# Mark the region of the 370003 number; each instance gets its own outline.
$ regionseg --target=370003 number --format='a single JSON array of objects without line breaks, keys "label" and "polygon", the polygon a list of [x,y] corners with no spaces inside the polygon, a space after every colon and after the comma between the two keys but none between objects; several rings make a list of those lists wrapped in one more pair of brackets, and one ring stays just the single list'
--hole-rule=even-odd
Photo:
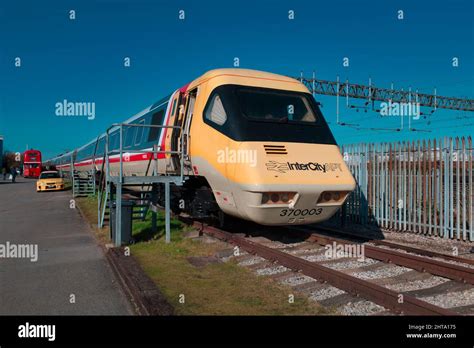
[{"label": "370003 number", "polygon": [[324,209],[320,208],[314,208],[312,209],[285,209],[281,210],[280,215],[281,216],[304,216],[311,215],[309,216],[316,215],[320,215]]}]

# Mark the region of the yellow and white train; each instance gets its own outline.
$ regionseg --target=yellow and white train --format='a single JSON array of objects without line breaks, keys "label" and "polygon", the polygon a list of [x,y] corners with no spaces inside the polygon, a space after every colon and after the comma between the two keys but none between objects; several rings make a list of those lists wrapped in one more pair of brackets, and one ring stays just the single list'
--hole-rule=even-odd
[{"label": "yellow and white train", "polygon": [[[154,147],[162,151],[177,151],[183,153],[183,169],[187,179],[183,186],[172,186],[172,205],[174,211],[184,211],[196,218],[215,217],[222,213],[265,225],[310,224],[328,219],[339,209],[355,186],[355,180],[346,166],[335,140],[315,100],[306,87],[298,80],[270,73],[243,69],[216,69],[208,72],[123,123],[127,124],[177,126],[172,128],[125,127],[122,142],[124,175],[146,176],[151,175],[149,162],[154,160],[159,174],[177,173],[180,169],[181,159],[179,154],[160,153],[156,158],[151,152]],[[76,171],[101,171],[105,149],[105,132],[89,143],[69,153],[61,155],[46,163],[63,170],[69,170],[72,161]],[[117,150],[119,146],[119,132],[116,128],[109,131],[109,150]],[[109,156],[111,175],[118,175],[119,154]]]}]

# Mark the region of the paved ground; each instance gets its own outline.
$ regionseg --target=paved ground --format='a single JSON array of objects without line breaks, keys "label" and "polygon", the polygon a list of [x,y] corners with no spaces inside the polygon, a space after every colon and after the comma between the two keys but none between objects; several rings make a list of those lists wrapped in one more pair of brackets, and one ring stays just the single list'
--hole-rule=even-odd
[{"label": "paved ground", "polygon": [[[100,248],[77,210],[68,208],[71,197],[71,191],[57,192],[35,193],[35,180],[19,178],[16,184],[5,182],[0,178],[0,247],[8,242],[18,244],[38,244],[38,262],[32,262],[28,259],[0,258],[0,315],[30,314],[37,315],[54,315],[58,314],[77,315],[87,314],[94,315],[120,315],[133,314],[130,305],[121,290]],[[70,303],[71,294],[75,295],[75,304]]]}]

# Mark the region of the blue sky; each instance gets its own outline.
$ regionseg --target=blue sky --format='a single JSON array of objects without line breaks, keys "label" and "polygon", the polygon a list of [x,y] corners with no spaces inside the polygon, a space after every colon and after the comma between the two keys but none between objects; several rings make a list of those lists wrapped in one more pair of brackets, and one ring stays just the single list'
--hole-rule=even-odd
[{"label": "blue sky", "polygon": [[[376,86],[389,87],[392,81],[396,88],[419,88],[420,92],[430,93],[435,85],[440,95],[474,98],[474,13],[472,0],[431,1],[349,1],[258,0],[248,1],[147,1],[143,0],[19,1],[0,3],[0,134],[5,135],[5,147],[13,151],[23,151],[27,145],[41,150],[46,157],[80,146],[104,131],[111,123],[122,121],[210,69],[233,66],[234,57],[240,58],[240,67],[298,76],[302,69],[307,76],[315,70],[318,78],[335,81],[336,75],[351,82],[365,84],[370,76]],[[341,99],[341,121],[359,124],[360,130],[335,125],[335,97],[316,96],[323,105],[322,110],[340,144],[368,141],[394,141],[457,135],[473,135],[474,113],[438,110],[431,118],[431,124],[426,120],[416,121],[413,126],[431,132],[370,131],[370,127],[389,128],[399,127],[399,118],[382,119],[378,113],[349,110]],[[55,103],[65,100],[96,102],[96,118],[88,121],[86,117],[59,117],[55,115]],[[131,57],[131,68],[123,67],[123,57]],[[14,67],[14,57],[21,57],[22,67]],[[343,57],[350,58],[350,67],[342,67]],[[288,10],[295,10],[295,20],[288,20]],[[397,20],[397,10],[404,10],[404,20]],[[453,57],[459,57],[459,66],[455,68],[451,65]],[[69,20],[70,9],[76,10],[76,20]],[[178,18],[178,10],[185,10],[185,21]],[[351,100],[352,105],[363,105],[362,100]]]}]

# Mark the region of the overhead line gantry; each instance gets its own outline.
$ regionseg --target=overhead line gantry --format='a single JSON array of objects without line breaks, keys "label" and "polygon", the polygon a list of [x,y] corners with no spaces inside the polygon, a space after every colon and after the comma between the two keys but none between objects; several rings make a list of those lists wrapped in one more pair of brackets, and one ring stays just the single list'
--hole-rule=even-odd
[{"label": "overhead line gantry", "polygon": [[336,96],[342,97],[363,99],[371,101],[379,101],[405,103],[417,103],[421,106],[430,107],[434,109],[445,109],[465,111],[474,111],[474,100],[460,98],[440,96],[436,94],[436,88],[434,94],[428,94],[410,90],[401,90],[376,87],[370,83],[366,85],[351,83],[347,80],[342,83],[339,78],[335,81],[331,81],[312,78],[306,78],[302,77],[294,77],[299,80],[314,94]]}]

